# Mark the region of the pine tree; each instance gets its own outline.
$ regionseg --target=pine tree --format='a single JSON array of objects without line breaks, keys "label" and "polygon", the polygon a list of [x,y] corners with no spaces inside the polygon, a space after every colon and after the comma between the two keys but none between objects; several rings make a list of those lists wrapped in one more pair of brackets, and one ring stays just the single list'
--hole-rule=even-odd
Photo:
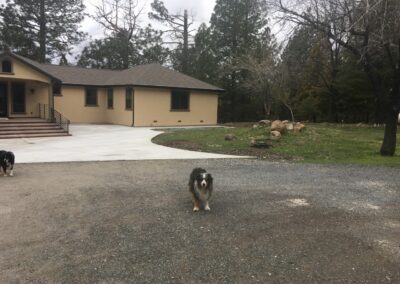
[{"label": "pine tree", "polygon": [[80,42],[83,38],[85,34],[78,30],[79,24],[83,19],[84,15],[84,6],[80,0],[7,0],[6,4],[1,6],[0,13],[0,40],[3,47],[8,46],[11,50],[41,62],[51,61],[52,59],[63,55],[70,54],[71,46]]},{"label": "pine tree", "polygon": [[94,40],[85,47],[79,59],[78,64],[82,66],[89,67],[116,69],[125,69],[137,65],[146,63],[155,62],[162,64],[166,61],[168,50],[162,46],[161,32],[155,30],[149,25],[143,28],[139,24],[143,9],[140,5],[138,0],[103,0],[96,8],[96,14],[95,19],[105,30],[105,38],[101,40]]},{"label": "pine tree", "polygon": [[253,109],[244,106],[249,103],[249,95],[240,88],[245,72],[238,71],[237,65],[240,57],[247,53],[251,53],[258,49],[268,48],[271,38],[267,18],[267,6],[265,0],[217,0],[211,19],[210,31],[211,30],[213,46],[221,72],[219,80],[221,85],[226,91],[221,100],[221,117],[225,120],[234,120],[234,121],[251,119],[246,114],[254,113]]},{"label": "pine tree", "polygon": [[207,26],[203,23],[199,28],[195,37],[194,42],[194,46],[189,50],[191,64],[189,71],[190,74],[199,79],[213,84],[218,84],[218,79],[219,69],[216,55],[213,48],[213,41],[211,31]]}]

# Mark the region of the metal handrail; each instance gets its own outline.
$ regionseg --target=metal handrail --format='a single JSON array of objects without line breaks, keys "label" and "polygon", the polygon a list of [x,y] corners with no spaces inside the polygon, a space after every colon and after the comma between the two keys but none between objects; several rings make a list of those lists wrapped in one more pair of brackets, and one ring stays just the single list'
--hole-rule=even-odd
[{"label": "metal handrail", "polygon": [[45,104],[39,104],[39,117],[46,120],[56,123],[59,128],[61,128],[69,134],[69,130],[70,120],[64,117],[63,115],[53,108]]}]

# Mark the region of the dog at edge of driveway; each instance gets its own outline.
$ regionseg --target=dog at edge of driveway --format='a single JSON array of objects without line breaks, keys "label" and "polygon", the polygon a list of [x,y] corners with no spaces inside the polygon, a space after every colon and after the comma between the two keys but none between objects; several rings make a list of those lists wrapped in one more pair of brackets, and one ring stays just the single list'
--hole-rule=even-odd
[{"label": "dog at edge of driveway", "polygon": [[209,200],[211,197],[213,189],[213,176],[204,169],[200,168],[194,168],[190,175],[189,184],[189,190],[192,196],[193,206],[193,212],[198,212],[202,206],[206,211],[210,211]]},{"label": "dog at edge of driveway", "polygon": [[9,176],[13,176],[13,170],[15,161],[15,157],[13,153],[11,152],[4,151],[0,151],[0,174],[1,176],[4,172],[4,176],[7,176],[7,172],[9,169]]}]

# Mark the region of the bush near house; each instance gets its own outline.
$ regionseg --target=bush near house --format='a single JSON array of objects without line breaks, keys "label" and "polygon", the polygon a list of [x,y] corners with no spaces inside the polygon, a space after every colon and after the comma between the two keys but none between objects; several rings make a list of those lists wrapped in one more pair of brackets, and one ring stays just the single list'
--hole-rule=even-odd
[{"label": "bush near house", "polygon": [[[257,137],[268,137],[271,129],[265,126],[253,127],[253,123],[242,123],[240,124],[230,124],[223,128],[181,129],[170,129],[153,139],[154,143],[171,147],[207,152],[238,155],[254,156],[260,159],[270,160],[303,162],[308,163],[348,163],[353,164],[376,165],[400,166],[400,135],[398,135],[397,146],[397,154],[393,157],[381,157],[378,151],[383,137],[383,127],[376,127],[365,125],[315,124],[308,124],[305,130],[301,132],[287,132],[279,141],[272,141],[272,147],[266,148],[253,148],[250,144],[251,139]],[[225,140],[225,136],[229,134],[235,135],[236,139],[230,140]]]}]

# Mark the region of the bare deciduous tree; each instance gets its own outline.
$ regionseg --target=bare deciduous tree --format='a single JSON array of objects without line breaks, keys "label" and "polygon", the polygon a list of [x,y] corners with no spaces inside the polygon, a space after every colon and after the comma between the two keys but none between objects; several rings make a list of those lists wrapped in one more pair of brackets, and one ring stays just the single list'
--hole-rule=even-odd
[{"label": "bare deciduous tree", "polygon": [[139,24],[139,20],[145,6],[139,6],[139,0],[102,0],[101,4],[96,6],[96,11],[95,18],[98,23],[103,26],[105,30],[110,32],[113,34],[120,34],[125,36],[130,41],[138,31]]},{"label": "bare deciduous tree", "polygon": [[295,121],[293,110],[290,103],[289,92],[286,91],[284,87],[284,75],[281,69],[277,65],[272,54],[265,52],[261,56],[259,52],[257,55],[251,54],[244,55],[240,58],[238,63],[234,67],[235,69],[239,69],[246,72],[247,76],[243,82],[243,87],[248,90],[249,90],[251,95],[262,100],[266,117],[269,118],[271,114],[272,105],[276,101],[284,105],[289,111],[293,122]]},{"label": "bare deciduous tree", "polygon": [[168,29],[163,30],[163,33],[170,35],[171,39],[172,40],[164,42],[167,44],[174,44],[181,45],[182,47],[181,71],[184,73],[188,73],[189,67],[189,46],[190,34],[196,30],[190,28],[194,24],[193,15],[190,20],[186,9],[183,14],[181,13],[171,14],[165,6],[163,2],[159,0],[155,0],[151,5],[154,12],[150,12],[149,15],[150,18],[166,24]]},{"label": "bare deciduous tree", "polygon": [[120,55],[122,59],[124,68],[128,68],[130,64],[131,49],[131,45],[135,43],[141,31],[139,24],[140,17],[143,11],[144,7],[139,5],[139,0],[103,0],[96,8],[95,20],[101,25],[103,26],[106,32],[110,33],[109,36],[118,39]]},{"label": "bare deciduous tree", "polygon": [[[384,104],[384,95],[388,95],[390,102],[385,107],[383,112],[386,116],[385,120],[386,124],[384,139],[381,149],[381,155],[393,156],[396,148],[397,119],[400,107],[400,4],[398,0],[277,0],[272,3],[281,14],[283,20],[293,22],[299,25],[308,26],[324,34],[333,42],[350,51],[359,61],[370,80],[371,86],[375,95],[377,108],[376,119],[382,114],[382,110],[380,106]],[[389,77],[390,84],[382,84],[386,78],[382,78],[381,66],[383,61],[388,63],[391,68]]]},{"label": "bare deciduous tree", "polygon": [[272,58],[269,57],[261,59],[251,55],[246,55],[241,57],[238,63],[236,68],[246,71],[248,75],[243,83],[243,87],[249,90],[253,96],[257,97],[262,99],[265,113],[266,117],[270,117],[273,100],[273,90],[274,80],[276,76],[276,67],[275,63]]}]

